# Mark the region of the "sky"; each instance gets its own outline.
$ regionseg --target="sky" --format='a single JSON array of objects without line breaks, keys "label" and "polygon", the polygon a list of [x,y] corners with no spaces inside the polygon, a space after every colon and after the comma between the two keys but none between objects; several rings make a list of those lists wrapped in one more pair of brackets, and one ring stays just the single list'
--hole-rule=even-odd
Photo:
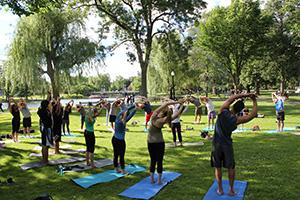
[{"label": "sky", "polygon": [[[115,50],[113,56],[108,56],[105,61],[106,66],[98,68],[98,73],[108,73],[113,81],[117,76],[123,76],[124,78],[128,78],[132,76],[136,76],[140,72],[140,68],[137,62],[132,65],[127,61],[126,50],[126,46],[123,45]],[[7,54],[9,46],[12,41],[14,33],[19,17],[15,15],[8,11],[0,10],[0,62],[6,59]],[[87,31],[86,35],[92,39],[97,41],[97,35],[92,27],[98,27],[97,20],[91,15],[86,21],[86,25]],[[211,10],[214,6],[228,6],[232,0],[206,0],[207,4],[208,2],[207,10]],[[108,39],[108,43],[112,39]],[[92,73],[96,75],[96,71]]]}]

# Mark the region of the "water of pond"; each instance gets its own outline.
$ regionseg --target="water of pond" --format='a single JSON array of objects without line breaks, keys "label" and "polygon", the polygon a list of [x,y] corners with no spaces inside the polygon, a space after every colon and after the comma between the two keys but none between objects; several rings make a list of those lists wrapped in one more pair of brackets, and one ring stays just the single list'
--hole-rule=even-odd
[{"label": "water of pond", "polygon": [[[99,101],[99,99],[73,99],[74,101],[74,105],[79,104],[79,102],[84,103],[82,104],[87,104],[89,102],[95,103]],[[28,101],[27,104],[30,109],[35,109],[39,107],[41,102],[41,100],[36,100],[32,101]],[[61,103],[64,107],[69,101],[70,103],[71,99],[61,99]],[[8,105],[6,102],[3,102],[3,106],[2,107],[3,109],[7,109]],[[114,98],[106,98],[107,101],[112,102],[116,99]]]}]

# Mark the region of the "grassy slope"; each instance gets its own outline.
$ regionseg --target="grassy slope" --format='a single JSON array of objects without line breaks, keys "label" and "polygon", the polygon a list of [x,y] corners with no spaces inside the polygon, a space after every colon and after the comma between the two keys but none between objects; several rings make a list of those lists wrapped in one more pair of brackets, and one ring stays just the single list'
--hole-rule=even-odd
[{"label": "grassy slope", "polygon": [[[300,137],[285,133],[277,134],[247,133],[233,135],[238,180],[245,180],[250,183],[246,192],[245,200],[260,199],[270,200],[277,199],[299,199],[300,161]],[[41,139],[20,139],[24,142],[17,144],[7,144],[6,150],[0,150],[0,180],[4,180],[9,177],[13,177],[17,183],[9,186],[5,184],[0,184],[0,199],[32,199],[46,192],[50,193],[55,199],[123,199],[117,195],[149,174],[147,172],[139,173],[108,183],[96,185],[88,189],[83,189],[70,182],[71,178],[83,177],[92,173],[98,173],[108,169],[112,169],[112,166],[99,169],[59,176],[56,172],[56,167],[45,167],[27,171],[23,171],[19,168],[19,164],[38,160],[38,158],[28,156],[35,145],[29,143]],[[182,173],[181,177],[168,186],[157,195],[154,199],[202,199],[213,180],[213,170],[210,166],[210,157],[211,145],[209,141],[204,141],[205,145],[200,147],[166,148],[164,164],[164,169]],[[127,148],[125,158],[126,163],[133,163],[148,166],[149,158],[146,143],[146,135],[143,131],[142,123],[144,119],[143,113],[138,112],[134,119],[140,121],[139,126],[135,127],[128,125],[129,131],[126,136]],[[96,158],[112,158],[111,134],[104,125],[104,117],[100,117],[96,123],[102,125],[96,127]],[[255,119],[244,127],[250,127],[257,123],[262,129],[272,129],[276,128],[274,113],[274,106],[268,102],[260,102],[260,113],[267,115],[262,119]],[[189,142],[200,140],[199,131],[206,124],[193,125],[192,109],[182,117],[184,130],[186,126],[194,126],[194,131],[183,131],[183,140]],[[286,104],[286,127],[299,125],[300,105]],[[10,133],[10,121],[11,117],[9,113],[0,113],[0,134]],[[77,130],[79,126],[79,118],[76,112],[71,117],[71,130]],[[84,148],[84,137],[70,139],[79,141],[79,144],[71,144],[74,149]],[[166,142],[172,142],[170,130],[166,127],[164,134]],[[38,119],[36,113],[33,113],[33,127],[38,130],[37,123]],[[60,155],[50,157],[54,159],[68,156]],[[218,108],[222,102],[215,102]],[[40,135],[37,130],[36,136]],[[202,121],[206,121],[206,116]]]}]

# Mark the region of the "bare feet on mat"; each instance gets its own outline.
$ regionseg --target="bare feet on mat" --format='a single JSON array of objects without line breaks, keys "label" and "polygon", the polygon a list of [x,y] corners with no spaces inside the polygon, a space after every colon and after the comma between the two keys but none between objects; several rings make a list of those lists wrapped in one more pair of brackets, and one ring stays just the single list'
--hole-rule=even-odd
[{"label": "bare feet on mat", "polygon": [[224,193],[223,189],[220,190],[219,188],[217,191],[217,194],[221,196],[225,194]]},{"label": "bare feet on mat", "polygon": [[229,190],[229,191],[228,195],[231,196],[235,196],[237,193],[233,190]]}]

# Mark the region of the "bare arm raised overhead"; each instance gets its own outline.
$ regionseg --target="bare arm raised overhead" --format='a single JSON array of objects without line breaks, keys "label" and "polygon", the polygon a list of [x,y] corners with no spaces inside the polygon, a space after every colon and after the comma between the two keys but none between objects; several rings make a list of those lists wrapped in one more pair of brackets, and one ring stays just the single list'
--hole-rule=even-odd
[{"label": "bare arm raised overhead", "polygon": [[235,123],[239,124],[246,123],[250,121],[257,116],[257,102],[256,95],[254,94],[250,94],[249,98],[250,97],[252,99],[253,103],[253,107],[251,113],[247,115],[243,116],[241,116],[237,117],[237,122]]}]

